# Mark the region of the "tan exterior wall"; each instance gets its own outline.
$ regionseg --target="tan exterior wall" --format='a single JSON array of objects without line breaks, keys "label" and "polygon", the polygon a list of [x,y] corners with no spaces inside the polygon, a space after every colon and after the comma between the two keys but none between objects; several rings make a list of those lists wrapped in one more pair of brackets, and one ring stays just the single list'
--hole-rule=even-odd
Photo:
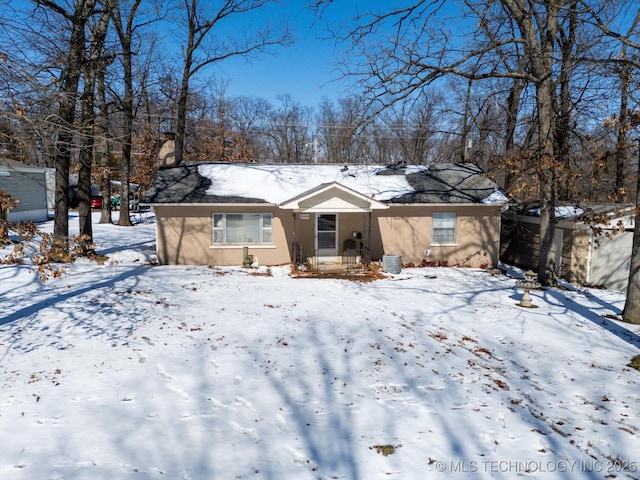
[{"label": "tan exterior wall", "polygon": [[[403,264],[412,263],[417,265],[424,261],[471,267],[493,267],[497,265],[499,252],[500,218],[500,207],[491,205],[483,206],[435,206],[402,206],[392,207],[375,215],[372,227],[372,259],[380,258],[385,254],[401,254]],[[455,243],[450,245],[435,245],[432,241],[432,216],[434,212],[447,212],[456,213],[456,234]]]},{"label": "tan exterior wall", "polygon": [[160,264],[223,265],[242,265],[244,245],[214,247],[212,238],[213,213],[273,213],[273,245],[249,245],[249,254],[258,257],[259,263],[266,265],[282,265],[291,262],[290,247],[293,239],[288,232],[293,232],[293,220],[290,212],[285,212],[273,207],[266,208],[225,206],[224,208],[211,206],[155,206],[157,221],[157,250]]},{"label": "tan exterior wall", "polygon": [[[356,247],[371,245],[371,260],[380,260],[384,254],[400,254],[404,264],[411,263],[417,265],[424,261],[435,262],[472,267],[493,267],[498,263],[500,224],[500,206],[448,206],[396,206],[371,213],[338,213],[338,255],[342,255],[344,242],[353,238],[353,232],[360,233],[362,238],[356,238]],[[214,247],[212,243],[212,213],[252,213],[269,212],[273,214],[273,245],[249,245],[249,254],[257,256],[261,265],[283,265],[291,262],[293,242],[297,242],[307,255],[315,255],[316,215],[310,212],[306,219],[299,214],[273,207],[229,206],[224,207],[206,206],[156,206],[157,226],[157,247],[160,264],[241,265],[243,245]],[[456,242],[451,245],[434,245],[431,240],[432,232],[432,216],[434,212],[456,212]]]}]

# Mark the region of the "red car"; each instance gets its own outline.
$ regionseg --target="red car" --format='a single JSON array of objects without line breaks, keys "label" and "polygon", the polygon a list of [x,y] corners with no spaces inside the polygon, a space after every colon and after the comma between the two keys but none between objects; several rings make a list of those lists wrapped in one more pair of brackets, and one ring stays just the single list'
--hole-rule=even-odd
[{"label": "red car", "polygon": [[90,200],[90,204],[91,208],[96,209],[101,209],[102,207],[102,200],[103,200],[102,196],[91,196]]}]

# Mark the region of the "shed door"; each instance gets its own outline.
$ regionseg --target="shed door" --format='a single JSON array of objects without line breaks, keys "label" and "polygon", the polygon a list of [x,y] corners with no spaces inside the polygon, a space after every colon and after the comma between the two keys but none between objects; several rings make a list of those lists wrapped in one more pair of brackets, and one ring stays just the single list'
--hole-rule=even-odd
[{"label": "shed door", "polygon": [[338,234],[338,219],[337,214],[316,214],[316,246],[318,254],[318,261],[323,262],[334,262],[338,260]]}]

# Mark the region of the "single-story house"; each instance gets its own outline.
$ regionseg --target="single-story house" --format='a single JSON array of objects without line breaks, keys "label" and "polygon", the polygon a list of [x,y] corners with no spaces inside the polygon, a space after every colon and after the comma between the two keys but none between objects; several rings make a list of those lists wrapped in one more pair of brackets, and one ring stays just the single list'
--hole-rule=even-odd
[{"label": "single-story house", "polygon": [[[601,287],[624,291],[627,287],[631,260],[633,234],[635,226],[632,206],[619,204],[583,204],[579,206],[562,206],[556,208],[555,247],[556,276],[578,285]],[[538,270],[540,234],[540,214],[538,208],[525,205],[519,205],[503,213],[500,258],[503,262],[527,269]]]},{"label": "single-story house", "polygon": [[8,211],[6,219],[13,224],[22,221],[30,221],[39,222],[48,220],[46,169],[29,167],[17,162],[5,159],[0,159],[0,190],[20,202],[17,206]]},{"label": "single-story house", "polygon": [[159,169],[151,185],[141,199],[141,204],[153,206],[157,221],[157,253],[161,264],[242,265],[246,253],[258,259],[261,265],[279,265],[291,263],[342,263],[353,256],[376,261],[387,255],[400,256],[404,264],[426,262],[474,267],[493,267],[498,263],[501,211],[506,200],[496,184],[485,176],[476,164],[436,164],[429,166],[318,165],[209,163],[172,166]]}]

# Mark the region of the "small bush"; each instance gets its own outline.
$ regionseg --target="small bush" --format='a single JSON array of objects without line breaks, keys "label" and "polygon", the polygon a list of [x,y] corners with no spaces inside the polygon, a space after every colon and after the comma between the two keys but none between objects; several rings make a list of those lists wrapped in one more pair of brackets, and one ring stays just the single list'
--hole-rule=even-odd
[{"label": "small bush", "polygon": [[[62,264],[74,263],[77,258],[82,257],[102,263],[107,258],[96,255],[89,237],[85,236],[74,236],[71,240],[63,241],[54,238],[52,234],[40,231],[33,222],[21,222],[15,225],[0,220],[0,239],[5,238],[5,245],[13,242],[13,251],[0,258],[0,264],[24,264],[28,258],[35,267],[42,281],[52,278],[60,277],[66,270]],[[16,240],[10,241],[9,236],[14,236]]]}]

